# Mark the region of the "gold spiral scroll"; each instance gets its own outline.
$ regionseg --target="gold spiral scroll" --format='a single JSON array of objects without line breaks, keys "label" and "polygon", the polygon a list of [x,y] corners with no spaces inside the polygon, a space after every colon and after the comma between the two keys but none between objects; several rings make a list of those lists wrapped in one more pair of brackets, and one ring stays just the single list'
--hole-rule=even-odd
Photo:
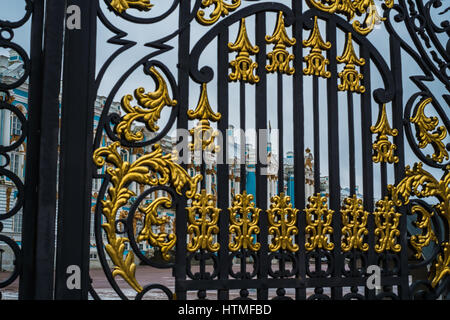
[{"label": "gold spiral scroll", "polygon": [[[124,256],[125,244],[129,239],[122,237],[117,237],[115,225],[120,209],[128,203],[131,197],[137,196],[130,188],[130,184],[134,183],[153,186],[162,185],[169,185],[174,188],[177,193],[181,195],[184,187],[189,187],[185,193],[188,198],[192,198],[196,194],[198,182],[203,178],[200,174],[192,178],[184,168],[174,162],[171,154],[164,155],[160,144],[154,144],[152,152],[141,157],[132,163],[124,161],[117,150],[120,146],[120,142],[115,142],[108,146],[100,148],[95,151],[93,157],[94,162],[97,167],[102,167],[107,163],[111,165],[106,167],[106,173],[110,176],[111,186],[108,190],[107,200],[101,200],[102,210],[105,220],[102,226],[107,236],[106,250],[114,264],[113,277],[120,276],[136,291],[141,292],[142,288],[137,281],[135,275],[136,266],[134,262],[134,255],[131,250]],[[162,246],[173,240],[171,236],[167,234],[166,241],[157,241]],[[147,214],[155,214],[155,208],[148,207]],[[151,241],[149,233],[140,235]],[[164,199],[165,205],[169,204]]]},{"label": "gold spiral scroll", "polygon": [[271,197],[271,203],[269,211],[267,209],[269,225],[269,234],[273,235],[272,243],[269,246],[269,250],[273,252],[280,250],[280,249],[295,252],[299,250],[299,246],[293,243],[292,237],[298,234],[298,229],[296,226],[298,209],[293,208],[290,202],[291,198],[282,193],[278,196]]},{"label": "gold spiral scroll", "polygon": [[218,21],[220,17],[224,17],[228,15],[232,11],[236,10],[241,4],[241,0],[231,0],[231,3],[228,3],[224,0],[202,0],[201,5],[203,9],[207,8],[213,5],[215,6],[214,9],[209,16],[209,18],[205,18],[205,13],[203,10],[199,10],[196,17],[198,22],[204,25],[209,25],[213,24]]},{"label": "gold spiral scroll", "polygon": [[411,208],[412,213],[419,215],[420,213],[420,219],[414,223],[416,227],[422,230],[422,234],[412,235],[410,239],[410,244],[416,251],[415,258],[420,259],[422,255],[422,249],[430,244],[431,241],[437,242],[437,238],[432,228],[432,223],[431,219],[434,214],[433,210],[430,212],[423,207],[418,205],[416,205]]},{"label": "gold spiral scroll", "polygon": [[191,236],[192,241],[188,243],[187,248],[188,252],[194,252],[200,249],[205,249],[211,252],[216,252],[220,249],[220,245],[218,243],[214,243],[214,235],[219,233],[219,228],[217,225],[221,209],[217,209],[214,195],[207,194],[205,189],[202,189],[200,194],[195,195],[191,206],[187,207],[188,213],[188,220],[189,224],[186,232]]},{"label": "gold spiral scroll", "polygon": [[231,208],[229,208],[230,216],[229,234],[234,235],[230,240],[229,247],[230,251],[237,251],[242,248],[245,249],[249,249],[253,251],[258,251],[261,247],[260,243],[256,242],[256,236],[260,231],[258,224],[261,209],[255,207],[255,203],[251,201],[254,199],[253,195],[249,194],[245,190],[242,194],[238,194],[234,197]]},{"label": "gold spiral scroll", "polygon": [[109,4],[113,9],[119,13],[122,13],[127,10],[131,8],[138,9],[136,10],[143,11],[149,11],[153,6],[154,5],[150,3],[150,0],[111,0],[110,4]]},{"label": "gold spiral scroll", "polygon": [[277,23],[272,36],[266,35],[265,39],[268,44],[275,44],[274,50],[268,53],[268,57],[271,62],[271,64],[266,66],[266,70],[272,73],[277,71],[284,74],[293,75],[295,72],[295,68],[290,67],[290,63],[295,57],[294,55],[289,53],[286,49],[293,46],[296,42],[296,38],[289,38],[286,30],[283,16],[283,12],[280,11],[278,15]]},{"label": "gold spiral scroll", "polygon": [[306,233],[310,235],[306,244],[305,242],[305,247],[307,251],[311,251],[317,248],[322,248],[330,251],[334,249],[334,244],[328,240],[333,232],[333,228],[331,226],[332,218],[334,211],[328,208],[327,197],[322,197],[320,193],[309,198],[309,202],[306,209],[303,210],[306,212],[306,219],[307,225],[305,229]]},{"label": "gold spiral scroll", "polygon": [[343,238],[341,246],[343,252],[347,252],[353,249],[358,249],[365,252],[369,250],[369,245],[364,242],[364,236],[368,234],[367,223],[369,212],[365,211],[362,205],[363,201],[357,198],[354,194],[352,198],[346,198],[344,201],[344,207],[341,211],[342,219],[342,232]]}]

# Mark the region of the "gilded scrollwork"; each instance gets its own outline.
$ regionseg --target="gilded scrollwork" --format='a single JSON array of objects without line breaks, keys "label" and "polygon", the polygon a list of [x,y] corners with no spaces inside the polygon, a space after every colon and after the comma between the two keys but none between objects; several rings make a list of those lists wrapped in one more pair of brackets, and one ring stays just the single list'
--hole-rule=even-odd
[{"label": "gilded scrollwork", "polygon": [[136,10],[143,11],[149,11],[153,6],[154,5],[150,3],[150,0],[111,0],[110,5],[116,12],[121,13],[122,13],[131,8],[138,9]]},{"label": "gilded scrollwork", "polygon": [[342,221],[342,235],[343,237],[341,247],[343,252],[347,252],[353,249],[358,249],[365,252],[369,250],[369,245],[364,242],[364,238],[368,233],[367,224],[369,212],[365,211],[362,205],[363,201],[354,195],[350,198],[346,198],[344,201],[344,206],[341,211]]},{"label": "gilded scrollwork", "polygon": [[[375,4],[374,0],[307,0],[307,4],[311,7],[314,7],[324,12],[332,14],[337,13],[345,15],[349,21],[353,20],[357,16],[365,15],[363,25],[359,20],[354,20],[352,23],[354,30],[363,35],[369,34],[375,27],[375,25],[379,24],[386,19],[381,17]],[[385,0],[384,3],[388,8],[392,8],[394,4],[394,0]]]},{"label": "gilded scrollwork", "polygon": [[352,34],[348,32],[346,45],[342,56],[339,56],[336,58],[339,63],[345,64],[344,68],[338,75],[342,83],[337,86],[340,91],[347,91],[361,93],[365,93],[365,87],[359,83],[363,79],[363,75],[359,73],[356,69],[356,65],[361,66],[365,65],[365,58],[358,58],[355,52],[352,39]]},{"label": "gilded scrollwork", "polygon": [[388,135],[394,137],[398,135],[398,129],[392,129],[389,123],[387,115],[386,107],[384,103],[380,109],[380,110],[377,122],[375,126],[371,126],[370,129],[373,134],[378,134],[376,140],[373,144],[373,149],[375,153],[372,158],[373,162],[378,163],[382,162],[393,163],[398,163],[399,158],[393,154],[397,148],[397,146],[389,141]]},{"label": "gilded scrollwork", "polygon": [[[426,147],[431,144],[434,149],[434,152],[431,157],[432,160],[437,162],[442,163],[444,159],[449,159],[449,154],[443,142],[447,135],[447,131],[445,126],[437,127],[439,123],[439,119],[436,117],[427,117],[424,112],[425,107],[432,102],[432,98],[426,98],[419,103],[415,112],[414,116],[409,119],[411,123],[415,124],[416,132],[416,136],[419,142],[418,146],[422,149]],[[431,131],[436,130],[433,132]]]},{"label": "gilded scrollwork", "polygon": [[241,194],[237,194],[233,199],[232,206],[228,209],[230,213],[230,221],[229,232],[232,236],[229,245],[229,250],[234,252],[240,249],[249,249],[253,251],[258,251],[262,245],[258,242],[256,242],[256,236],[260,231],[258,224],[261,209],[255,207],[254,199],[253,195],[249,194],[245,191]]},{"label": "gilded scrollwork", "polygon": [[216,206],[215,196],[207,193],[205,189],[201,189],[201,193],[197,193],[194,197],[191,205],[187,207],[188,213],[188,224],[187,232],[191,237],[192,241],[188,243],[187,248],[188,252],[194,252],[200,249],[206,250],[210,252],[216,252],[220,249],[220,245],[216,242],[214,244],[214,235],[219,233],[218,221],[220,210]]},{"label": "gilded scrollwork", "polygon": [[164,107],[168,106],[172,107],[177,105],[177,101],[172,99],[169,95],[169,91],[166,82],[162,76],[153,65],[149,70],[156,81],[157,87],[156,91],[154,92],[145,93],[145,89],[141,87],[135,90],[134,97],[137,99],[138,105],[133,107],[130,103],[133,99],[133,95],[125,95],[121,101],[121,108],[126,113],[122,118],[120,122],[115,129],[116,133],[122,138],[132,142],[141,141],[144,137],[143,131],[133,132],[132,127],[134,122],[138,120],[143,121],[151,132],[155,132],[159,130],[157,123]]},{"label": "gilded scrollwork", "polygon": [[231,0],[231,3],[227,3],[226,0],[202,0],[201,5],[202,9],[208,8],[213,5],[215,6],[212,12],[210,13],[209,18],[205,18],[205,11],[200,9],[197,13],[197,21],[204,25],[210,25],[215,23],[222,17],[229,15],[229,13],[237,9],[241,4],[241,0]]},{"label": "gilded scrollwork", "polygon": [[[143,185],[149,185],[153,186],[170,184],[180,196],[184,187],[189,187],[185,193],[188,198],[192,198],[196,194],[198,182],[202,179],[201,175],[192,177],[179,165],[174,162],[171,154],[163,155],[161,145],[155,144],[151,153],[142,156],[132,163],[124,161],[119,152],[120,142],[115,142],[108,146],[100,148],[95,151],[93,157],[94,162],[97,167],[102,167],[107,163],[106,173],[110,176],[111,186],[108,190],[107,200],[101,200],[102,212],[106,219],[102,225],[107,237],[108,243],[104,246],[114,265],[113,277],[120,276],[139,293],[142,289],[135,276],[136,265],[134,261],[134,255],[130,250],[124,257],[125,243],[130,241],[127,237],[117,237],[115,224],[119,209],[126,205],[135,194],[129,187],[133,182]],[[147,214],[146,219],[151,220],[156,209],[154,206],[162,204],[169,205],[168,199],[156,201],[155,205],[143,209]],[[168,250],[174,238],[168,235],[163,239],[156,237],[155,241]],[[140,235],[150,241],[149,233]]]},{"label": "gilded scrollwork", "polygon": [[292,76],[295,72],[295,67],[290,67],[290,63],[295,57],[294,55],[289,53],[286,49],[296,44],[296,38],[289,38],[287,33],[283,16],[283,12],[280,11],[278,15],[276,26],[272,35],[270,36],[267,35],[265,38],[268,44],[275,44],[274,50],[268,53],[268,57],[271,62],[269,65],[266,65],[266,70],[271,73],[277,72],[284,73]]},{"label": "gilded scrollwork", "polygon": [[245,19],[243,18],[240,23],[239,33],[235,43],[229,43],[228,47],[231,52],[236,52],[238,53],[235,60],[231,61],[230,65],[232,69],[232,72],[229,76],[230,81],[238,81],[238,80],[254,84],[259,82],[259,76],[254,74],[258,65],[258,64],[249,57],[258,53],[260,47],[252,45],[249,39],[246,28]]},{"label": "gilded scrollwork", "polygon": [[442,253],[438,255],[436,261],[432,266],[430,272],[429,279],[433,287],[436,287],[442,279],[446,276],[450,275],[450,243],[446,242],[441,245]]},{"label": "gilded scrollwork", "polygon": [[318,194],[309,198],[309,202],[306,209],[305,208],[307,227],[304,229],[309,236],[305,245],[306,251],[311,251],[317,248],[325,249],[330,251],[334,249],[334,244],[330,240],[331,235],[333,232],[331,225],[334,211],[328,208],[327,198],[318,193]]},{"label": "gilded scrollwork", "polygon": [[401,214],[396,211],[395,202],[387,197],[383,197],[385,198],[376,202],[376,209],[373,213],[375,220],[375,225],[376,227],[374,233],[376,237],[375,251],[378,253],[381,253],[385,251],[391,251],[397,253],[401,251],[401,245],[397,241],[400,234],[399,226]]},{"label": "gilded scrollwork", "polygon": [[322,77],[326,78],[330,78],[331,74],[330,72],[326,70],[326,67],[329,63],[329,59],[325,58],[325,57],[322,53],[323,50],[329,50],[331,47],[331,43],[327,41],[327,42],[324,41],[320,33],[317,20],[317,15],[314,18],[314,25],[309,37],[307,40],[303,40],[303,45],[306,47],[310,47],[311,49],[310,53],[305,57],[304,56],[304,60],[307,64],[307,67],[302,70],[305,75],[313,75]]},{"label": "gilded scrollwork", "polygon": [[412,247],[416,250],[415,257],[418,259],[420,259],[422,255],[422,248],[428,246],[432,241],[437,242],[437,238],[432,228],[432,223],[431,219],[435,212],[430,212],[423,207],[418,205],[414,205],[411,210],[411,212],[420,215],[420,220],[415,221],[414,223],[416,227],[422,230],[422,234],[414,235],[410,236],[410,243]]},{"label": "gilded scrollwork", "polygon": [[219,132],[211,128],[210,121],[216,122],[221,119],[221,114],[213,111],[210,105],[207,93],[207,86],[204,82],[201,87],[201,93],[199,101],[195,110],[188,110],[187,112],[189,120],[199,119],[198,125],[189,131],[194,141],[188,145],[192,151],[197,150],[205,150],[217,152],[221,149],[213,143]]},{"label": "gilded scrollwork", "polygon": [[299,250],[299,246],[293,242],[293,236],[298,235],[298,229],[296,226],[298,209],[293,208],[290,197],[285,195],[283,192],[278,197],[278,195],[271,198],[271,202],[270,209],[267,209],[269,225],[269,232],[273,237],[272,242],[269,246],[269,250],[273,252],[280,250],[287,250],[291,252],[295,252]]}]

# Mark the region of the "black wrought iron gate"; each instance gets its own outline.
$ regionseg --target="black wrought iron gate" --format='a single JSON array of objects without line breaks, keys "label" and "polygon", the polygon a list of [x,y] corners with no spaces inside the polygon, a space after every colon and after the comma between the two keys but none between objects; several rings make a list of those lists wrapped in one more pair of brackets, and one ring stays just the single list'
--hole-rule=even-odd
[{"label": "black wrought iron gate", "polygon": [[[196,0],[151,1],[107,0],[25,0],[25,16],[16,23],[0,19],[0,46],[19,55],[24,72],[13,78],[14,57],[0,61],[0,78],[2,137],[0,173],[5,190],[5,211],[0,213],[0,243],[12,253],[13,267],[0,277],[0,288],[6,289],[19,280],[19,299],[100,299],[114,293],[122,299],[156,297],[155,291],[170,299],[448,299],[450,286],[450,227],[449,96],[450,30],[447,5],[438,0],[294,0],[290,1]],[[32,33],[29,54],[14,41],[16,29],[29,27]],[[98,263],[112,288],[107,295],[96,290],[94,264]],[[20,242],[4,228],[17,215],[24,216]],[[13,98],[29,83],[27,107],[21,108]],[[25,175],[17,171],[16,155],[26,145]],[[3,128],[3,117],[11,117],[11,132]],[[10,208],[11,189],[16,191],[16,204]],[[14,121],[23,124],[15,132]],[[162,280],[153,281],[152,271]]]}]

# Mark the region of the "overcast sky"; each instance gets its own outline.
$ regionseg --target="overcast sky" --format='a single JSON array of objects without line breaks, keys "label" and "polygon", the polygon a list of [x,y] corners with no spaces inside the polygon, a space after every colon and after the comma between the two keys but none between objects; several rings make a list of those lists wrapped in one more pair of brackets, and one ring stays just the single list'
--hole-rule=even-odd
[{"label": "overcast sky", "polygon": [[[177,10],[163,21],[152,25],[133,24],[117,17],[106,9],[106,5],[100,0],[105,16],[117,27],[129,34],[124,38],[138,42],[135,46],[120,55],[108,69],[99,89],[99,94],[107,96],[119,78],[138,60],[155,50],[144,46],[148,42],[172,33],[178,26],[178,14]],[[341,186],[345,187],[349,185],[348,170],[347,104],[346,93],[339,93],[339,103],[340,131],[339,135],[340,145]],[[293,150],[292,99],[292,78],[285,75],[284,80],[284,131],[284,152]],[[327,128],[327,106],[324,81],[320,79],[321,147],[321,175],[328,175]],[[148,91],[153,91],[155,86],[153,80],[142,72],[142,68],[138,68],[124,83],[114,98],[118,102],[124,94],[133,94],[134,89],[142,86]],[[312,90],[311,77],[304,76],[305,126],[305,145],[313,151]],[[119,47],[105,42],[114,35],[99,22],[98,26],[97,57],[97,71],[106,60]],[[404,91],[404,103],[418,90],[408,78],[413,75],[423,74],[414,61],[403,53]],[[373,31],[368,37],[390,66],[388,36],[384,24]],[[0,19],[17,20],[22,16],[25,0],[0,0],[0,7],[9,9],[0,11]],[[270,91],[268,98],[268,117],[273,129],[277,128],[276,105],[276,75],[268,74],[268,83]],[[239,84],[230,83],[230,123],[239,128]],[[150,12],[141,13],[134,10],[129,10],[130,14],[143,17],[158,16],[169,8],[173,1],[161,0],[152,0],[154,6]],[[177,39],[168,42],[176,48],[156,58],[165,63],[176,78],[177,70]],[[247,85],[247,129],[255,126],[254,86]],[[199,67],[210,66],[215,70],[217,57],[215,40],[205,50],[201,57]],[[362,190],[362,161],[360,137],[356,136],[356,160],[357,184]],[[15,32],[14,40],[29,51],[29,23]],[[191,47],[210,29],[202,26],[194,20],[191,25]],[[357,133],[361,131],[360,119],[361,113],[370,110],[370,106],[360,106],[359,96],[355,94],[355,129]],[[442,98],[442,94],[448,93],[440,82],[436,81],[429,87],[444,109],[450,111]],[[216,77],[207,87],[212,108],[217,110],[217,100]],[[190,108],[195,108],[199,95],[199,86],[191,81],[189,102]],[[372,63],[372,90],[383,87],[380,76]],[[270,12],[267,16],[267,32],[272,33],[276,19],[276,14]],[[250,39],[254,44],[254,17],[249,17],[246,21]],[[375,185],[376,197],[379,197],[380,190],[379,181],[379,166],[375,164]],[[338,55],[343,53],[345,34],[338,31]],[[406,146],[406,164],[413,164],[418,159]],[[238,31],[238,23],[230,27],[230,41],[234,41]],[[397,24],[399,34],[406,39],[410,39],[403,24]],[[372,118],[375,125],[378,114],[378,105],[372,102]],[[168,107],[163,113],[159,126],[163,128],[169,113]],[[393,183],[393,166],[388,165],[389,183]],[[437,115],[430,105],[425,110],[428,116]],[[325,39],[325,24],[321,22],[319,26]],[[243,1],[241,8],[256,3]],[[391,108],[390,103],[387,108],[392,126]],[[281,0],[276,2],[290,5],[291,1]],[[445,17],[436,13],[435,17],[441,21]],[[432,169],[438,178],[443,173]],[[425,150],[430,154],[434,150],[428,146]],[[308,37],[310,31],[304,30],[304,38]],[[236,53],[230,53],[230,61],[235,58]],[[303,51],[304,56],[310,52],[306,47]],[[274,47],[270,45],[266,48],[268,53]],[[292,35],[292,28],[288,27],[288,33]],[[445,35],[440,40],[445,45]],[[450,143],[449,135],[444,143]],[[337,70],[343,69],[341,64]],[[308,10],[306,4],[303,10]],[[357,51],[359,46],[355,45]]]}]

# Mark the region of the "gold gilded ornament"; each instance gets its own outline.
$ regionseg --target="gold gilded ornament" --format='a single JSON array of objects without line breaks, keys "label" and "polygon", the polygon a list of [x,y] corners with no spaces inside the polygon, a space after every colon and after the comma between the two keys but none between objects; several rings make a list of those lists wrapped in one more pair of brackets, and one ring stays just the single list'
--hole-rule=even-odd
[{"label": "gold gilded ornament", "polygon": [[205,18],[205,11],[200,9],[197,13],[197,21],[204,25],[209,25],[213,24],[218,21],[220,17],[224,17],[228,15],[232,11],[236,10],[241,4],[241,0],[231,0],[231,3],[228,3],[224,0],[202,0],[201,4],[201,8],[205,9],[213,5],[215,6],[213,10],[209,16],[209,18]]},{"label": "gold gilded ornament", "polygon": [[299,250],[299,246],[292,242],[292,237],[298,234],[298,229],[296,226],[298,209],[293,208],[290,202],[291,198],[282,193],[278,196],[271,197],[271,203],[269,211],[267,209],[269,225],[269,234],[273,235],[272,243],[269,246],[269,250],[273,252],[280,250],[280,249],[295,252]]},{"label": "gold gilded ornament", "polygon": [[348,91],[360,93],[365,93],[365,87],[359,83],[363,79],[363,75],[359,73],[356,69],[356,65],[361,66],[365,64],[365,58],[358,58],[355,52],[352,39],[352,34],[348,32],[346,45],[342,56],[339,56],[336,58],[339,63],[345,63],[344,69],[338,75],[342,83],[337,86],[340,91]]},{"label": "gold gilded ornament", "polygon": [[446,242],[441,245],[442,251],[437,257],[436,261],[431,267],[429,279],[431,282],[432,287],[436,287],[442,279],[446,276],[450,275],[450,242]]},{"label": "gold gilded ornament", "polygon": [[398,135],[398,129],[392,129],[388,121],[385,104],[383,104],[380,110],[377,122],[375,126],[371,126],[370,130],[374,134],[378,134],[376,140],[373,144],[373,149],[375,153],[372,158],[373,162],[377,163],[382,162],[394,163],[398,163],[399,159],[397,156],[394,156],[394,152],[397,148],[397,146],[389,141],[388,136],[389,135],[394,137]]},{"label": "gold gilded ornament", "polygon": [[374,233],[377,238],[375,246],[375,251],[379,253],[390,250],[393,252],[400,252],[401,248],[401,245],[397,243],[397,239],[400,235],[400,232],[398,228],[400,220],[401,214],[396,212],[394,202],[387,197],[386,196],[383,200],[379,200],[376,204],[376,209],[373,214],[375,217],[375,222],[376,228]]},{"label": "gold gilded ornament", "polygon": [[422,229],[422,234],[416,235],[412,235],[410,239],[410,244],[416,251],[415,257],[419,260],[422,256],[422,249],[430,244],[431,241],[437,242],[437,238],[432,228],[431,223],[431,219],[435,212],[430,212],[423,207],[418,205],[416,205],[411,208],[412,213],[419,215],[420,213],[420,221],[413,222],[417,228]]},{"label": "gold gilded ornament", "polygon": [[251,201],[254,199],[253,195],[249,194],[245,191],[241,194],[238,194],[234,197],[231,208],[228,209],[230,213],[230,221],[229,232],[232,236],[229,245],[229,250],[234,252],[242,248],[245,249],[249,249],[253,251],[258,251],[261,247],[260,243],[256,242],[256,236],[260,231],[258,224],[261,209],[255,207],[255,204]]},{"label": "gold gilded ornament", "polygon": [[209,102],[207,92],[207,86],[204,82],[201,87],[201,93],[199,101],[197,106],[195,110],[188,110],[187,113],[190,120],[198,119],[199,121],[196,127],[189,131],[193,138],[193,143],[190,143],[189,146],[192,151],[197,150],[206,150],[214,152],[218,152],[221,148],[219,146],[215,146],[214,142],[215,138],[219,133],[211,128],[210,121],[216,122],[221,119],[221,113],[215,113],[212,109]]},{"label": "gold gilded ornament", "polygon": [[153,6],[154,5],[150,3],[150,0],[112,0],[109,5],[116,11],[119,13],[122,13],[127,10],[131,8],[138,9],[136,10],[143,11],[149,11]]},{"label": "gold gilded ornament", "polygon": [[238,36],[234,44],[229,42],[228,47],[231,52],[238,52],[235,60],[231,61],[230,65],[233,71],[229,76],[230,81],[238,81],[238,80],[251,83],[252,85],[260,81],[259,76],[253,74],[258,66],[258,64],[249,57],[258,53],[260,47],[252,45],[248,37],[245,23],[245,19],[243,18],[240,23],[240,27]]},{"label": "gold gilded ornament", "polygon": [[327,203],[327,197],[322,197],[319,192],[318,194],[309,198],[309,202],[306,209],[303,210],[306,212],[306,219],[307,225],[305,229],[306,233],[309,234],[305,247],[307,251],[311,251],[317,248],[322,248],[329,251],[334,249],[334,244],[330,242],[329,238],[333,232],[333,228],[331,226],[332,218],[334,211],[329,209]]},{"label": "gold gilded ornament", "polygon": [[280,11],[278,15],[277,23],[272,36],[266,35],[265,39],[268,44],[275,44],[273,51],[268,53],[268,57],[271,61],[270,65],[266,65],[266,70],[271,73],[277,72],[284,73],[292,76],[295,72],[295,68],[290,67],[290,62],[294,59],[294,55],[289,53],[286,49],[293,46],[296,42],[295,38],[290,39],[286,32],[285,24],[283,16],[283,12]]},{"label": "gold gilded ornament", "polygon": [[177,105],[177,101],[170,98],[167,85],[164,79],[153,65],[149,70],[156,81],[157,85],[157,89],[155,92],[145,93],[145,89],[141,87],[135,90],[134,95],[138,102],[138,106],[132,107],[130,103],[133,99],[133,96],[127,95],[122,98],[121,105],[122,110],[126,113],[122,118],[120,122],[115,129],[116,133],[122,138],[131,142],[141,141],[144,137],[142,131],[134,132],[132,130],[133,121],[139,120],[143,121],[151,132],[155,132],[160,129],[156,124],[160,117],[162,109],[166,106],[170,106],[172,107]]},{"label": "gold gilded ornament", "polygon": [[188,224],[187,232],[191,237],[192,241],[188,243],[187,248],[188,252],[194,252],[200,249],[205,249],[211,252],[216,252],[220,249],[220,245],[218,243],[214,243],[214,235],[219,233],[219,228],[217,225],[221,209],[217,209],[214,195],[207,194],[205,189],[202,189],[200,194],[195,195],[191,206],[187,207],[188,213]]},{"label": "gold gilded ornament", "polygon": [[369,250],[369,245],[364,242],[364,237],[368,234],[367,223],[369,212],[365,211],[362,205],[363,201],[357,198],[354,194],[352,198],[346,198],[344,201],[344,206],[341,211],[342,219],[342,235],[343,237],[341,247],[343,252],[347,252],[353,249],[358,249],[365,252]]},{"label": "gold gilded ornament", "polygon": [[[443,142],[447,135],[447,131],[444,125],[437,128],[440,120],[436,117],[428,117],[424,114],[424,110],[427,105],[432,102],[432,98],[427,98],[420,102],[415,112],[414,116],[410,118],[410,122],[415,124],[416,131],[416,135],[419,142],[418,146],[422,149],[430,144],[434,147],[434,152],[430,159],[437,162],[442,163],[444,159],[449,160],[449,155]],[[434,130],[434,132],[430,132]]]},{"label": "gold gilded ornament", "polygon": [[[131,164],[123,160],[118,150],[120,146],[120,142],[115,142],[108,146],[100,148],[95,151],[93,157],[94,162],[97,167],[102,167],[107,163],[106,173],[110,176],[110,180],[112,185],[108,190],[107,200],[101,200],[102,210],[105,220],[102,226],[106,233],[108,243],[104,246],[114,265],[113,277],[120,276],[134,289],[139,292],[143,290],[137,281],[135,275],[136,266],[134,262],[134,254],[129,250],[124,259],[125,244],[129,239],[122,237],[117,237],[116,232],[116,219],[118,215],[119,209],[126,205],[130,198],[137,195],[128,187],[134,182],[143,185],[149,185],[153,186],[170,184],[180,196],[185,185],[189,187],[185,194],[188,198],[192,198],[195,194],[197,190],[197,184],[203,177],[200,175],[192,177],[179,165],[173,162],[171,154],[163,155],[162,149],[159,144],[155,144],[152,152],[141,157]],[[168,242],[161,240],[160,243],[164,245],[173,241],[168,235]],[[168,204],[167,200],[161,200],[158,204],[164,203]],[[150,210],[155,208],[146,208]]]},{"label": "gold gilded ornament", "polygon": [[320,76],[326,78],[330,78],[331,74],[330,72],[326,70],[326,65],[328,65],[329,61],[322,53],[323,50],[329,50],[331,47],[331,43],[327,41],[326,43],[321,36],[317,21],[317,16],[314,17],[314,25],[309,37],[307,40],[303,40],[303,45],[306,47],[310,47],[311,49],[310,53],[303,59],[307,64],[307,68],[302,69],[305,75],[311,75]]}]

